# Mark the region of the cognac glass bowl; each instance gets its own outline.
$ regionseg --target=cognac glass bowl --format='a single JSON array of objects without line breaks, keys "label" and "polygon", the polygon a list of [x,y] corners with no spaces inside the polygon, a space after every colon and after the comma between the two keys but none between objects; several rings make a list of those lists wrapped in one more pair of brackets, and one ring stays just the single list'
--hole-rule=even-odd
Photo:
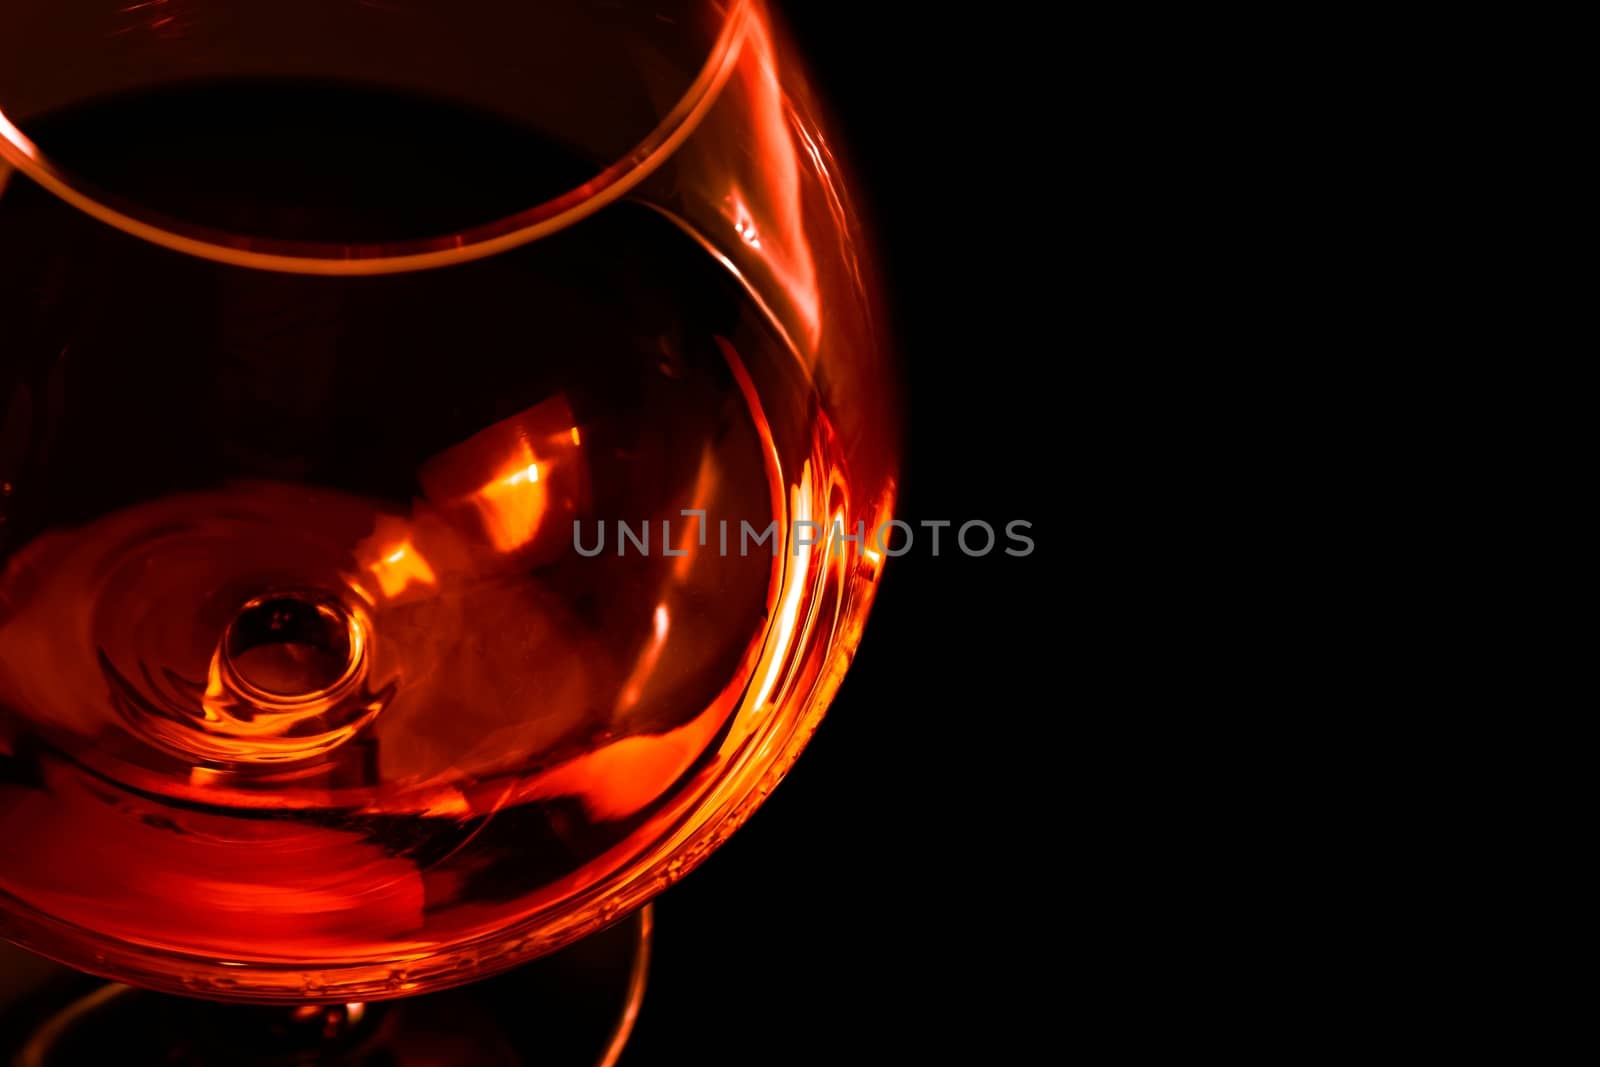
[{"label": "cognac glass bowl", "polygon": [[791,767],[843,678],[874,595],[895,491],[897,412],[868,245],[803,67],[762,3],[421,0],[0,0],[0,934],[57,962],[144,988],[227,1002],[341,1004],[410,996],[477,980],[560,948],[633,913],[727,839]]}]

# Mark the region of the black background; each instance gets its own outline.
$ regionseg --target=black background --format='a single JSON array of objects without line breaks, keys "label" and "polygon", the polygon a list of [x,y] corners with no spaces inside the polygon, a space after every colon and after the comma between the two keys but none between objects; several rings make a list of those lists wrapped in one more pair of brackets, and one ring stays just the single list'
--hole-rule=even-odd
[{"label": "black background", "polygon": [[1085,819],[1069,803],[1085,753],[1076,747],[1065,530],[1085,464],[1070,461],[1088,349],[1082,333],[1097,296],[1066,266],[1085,255],[1072,241],[1106,205],[1082,203],[1084,120],[1096,107],[1069,103],[1064,52],[1018,25],[1014,14],[871,6],[832,0],[790,0],[783,11],[832,116],[878,244],[902,361],[908,425],[900,518],[1032,522],[1036,551],[1027,559],[919,550],[890,564],[858,657],[815,740],[765,807],[706,864],[659,899],[656,966],[627,1066],[848,1062],[1023,1062],[1035,1059],[1038,1037],[1084,1005],[1063,979],[1072,949],[1098,921],[1081,913]]}]

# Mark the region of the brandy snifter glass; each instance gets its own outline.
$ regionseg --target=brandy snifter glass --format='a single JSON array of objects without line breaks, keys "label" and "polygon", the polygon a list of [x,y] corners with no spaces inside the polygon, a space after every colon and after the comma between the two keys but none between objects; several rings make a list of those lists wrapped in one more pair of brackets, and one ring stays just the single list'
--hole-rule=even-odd
[{"label": "brandy snifter glass", "polygon": [[[387,1002],[473,983],[611,928],[629,931],[623,1008],[588,1062],[614,1062],[642,992],[649,902],[730,835],[789,769],[835,692],[860,637],[885,556],[877,535],[893,511],[898,434],[893,380],[863,231],[795,51],[762,3],[430,0],[0,0],[0,936],[117,983],[44,1025],[27,1063],[62,1062],[70,1030],[150,992],[257,1006],[348,1037]],[[445,1053],[391,1029],[386,1062],[500,1062],[484,1051]]]}]

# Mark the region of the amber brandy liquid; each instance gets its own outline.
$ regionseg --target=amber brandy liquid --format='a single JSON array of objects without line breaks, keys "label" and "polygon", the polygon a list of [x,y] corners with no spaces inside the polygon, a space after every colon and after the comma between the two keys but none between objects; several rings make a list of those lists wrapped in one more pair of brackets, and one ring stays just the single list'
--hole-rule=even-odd
[{"label": "amber brandy liquid", "polygon": [[[739,709],[784,716],[782,663],[813,631],[803,624],[814,578],[783,534],[838,469],[809,384],[758,305],[695,236],[649,205],[625,202],[531,246],[487,260],[414,274],[337,278],[251,271],[186,257],[108,229],[13,174],[0,193],[0,933],[90,970],[210,996],[379,997],[469,978],[610,917],[601,889],[690,831],[693,805],[740,756]],[[334,85],[198,85],[95,102],[30,123],[40,148],[118,197],[226,233],[349,244],[427,236],[494,219],[579,184],[594,170],[517,127],[441,104]],[[778,540],[743,551],[738,532],[778,521]]]}]

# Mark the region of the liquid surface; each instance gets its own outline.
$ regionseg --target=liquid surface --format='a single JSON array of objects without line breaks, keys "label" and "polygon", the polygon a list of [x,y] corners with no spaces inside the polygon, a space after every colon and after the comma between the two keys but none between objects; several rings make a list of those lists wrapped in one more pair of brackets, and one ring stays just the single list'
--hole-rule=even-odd
[{"label": "liquid surface", "polygon": [[[0,912],[28,919],[17,936],[81,966],[127,976],[118,946],[139,946],[139,979],[155,983],[150,957],[172,954],[171,978],[210,996],[231,991],[186,977],[181,958],[236,962],[250,990],[275,966],[299,996],[340,995],[338,966],[424,958],[538,920],[630,862],[680,814],[672,805],[716,776],[715,751],[757,670],[786,575],[777,540],[740,551],[739,530],[790,518],[769,420],[794,423],[815,407],[758,307],[694,239],[653,209],[624,203],[521,251],[443,271],[340,279],[251,272],[177,256],[87,220],[15,175],[0,195]],[[329,86],[209,85],[96,103],[31,124],[39,145],[113,192],[189,222],[264,237],[343,241],[437,234],[515,210],[582,181],[589,171],[524,132],[441,105]],[[731,549],[705,538],[687,509],[733,525]],[[404,131],[447,130],[442,152]],[[416,984],[401,965],[388,991]]]}]

